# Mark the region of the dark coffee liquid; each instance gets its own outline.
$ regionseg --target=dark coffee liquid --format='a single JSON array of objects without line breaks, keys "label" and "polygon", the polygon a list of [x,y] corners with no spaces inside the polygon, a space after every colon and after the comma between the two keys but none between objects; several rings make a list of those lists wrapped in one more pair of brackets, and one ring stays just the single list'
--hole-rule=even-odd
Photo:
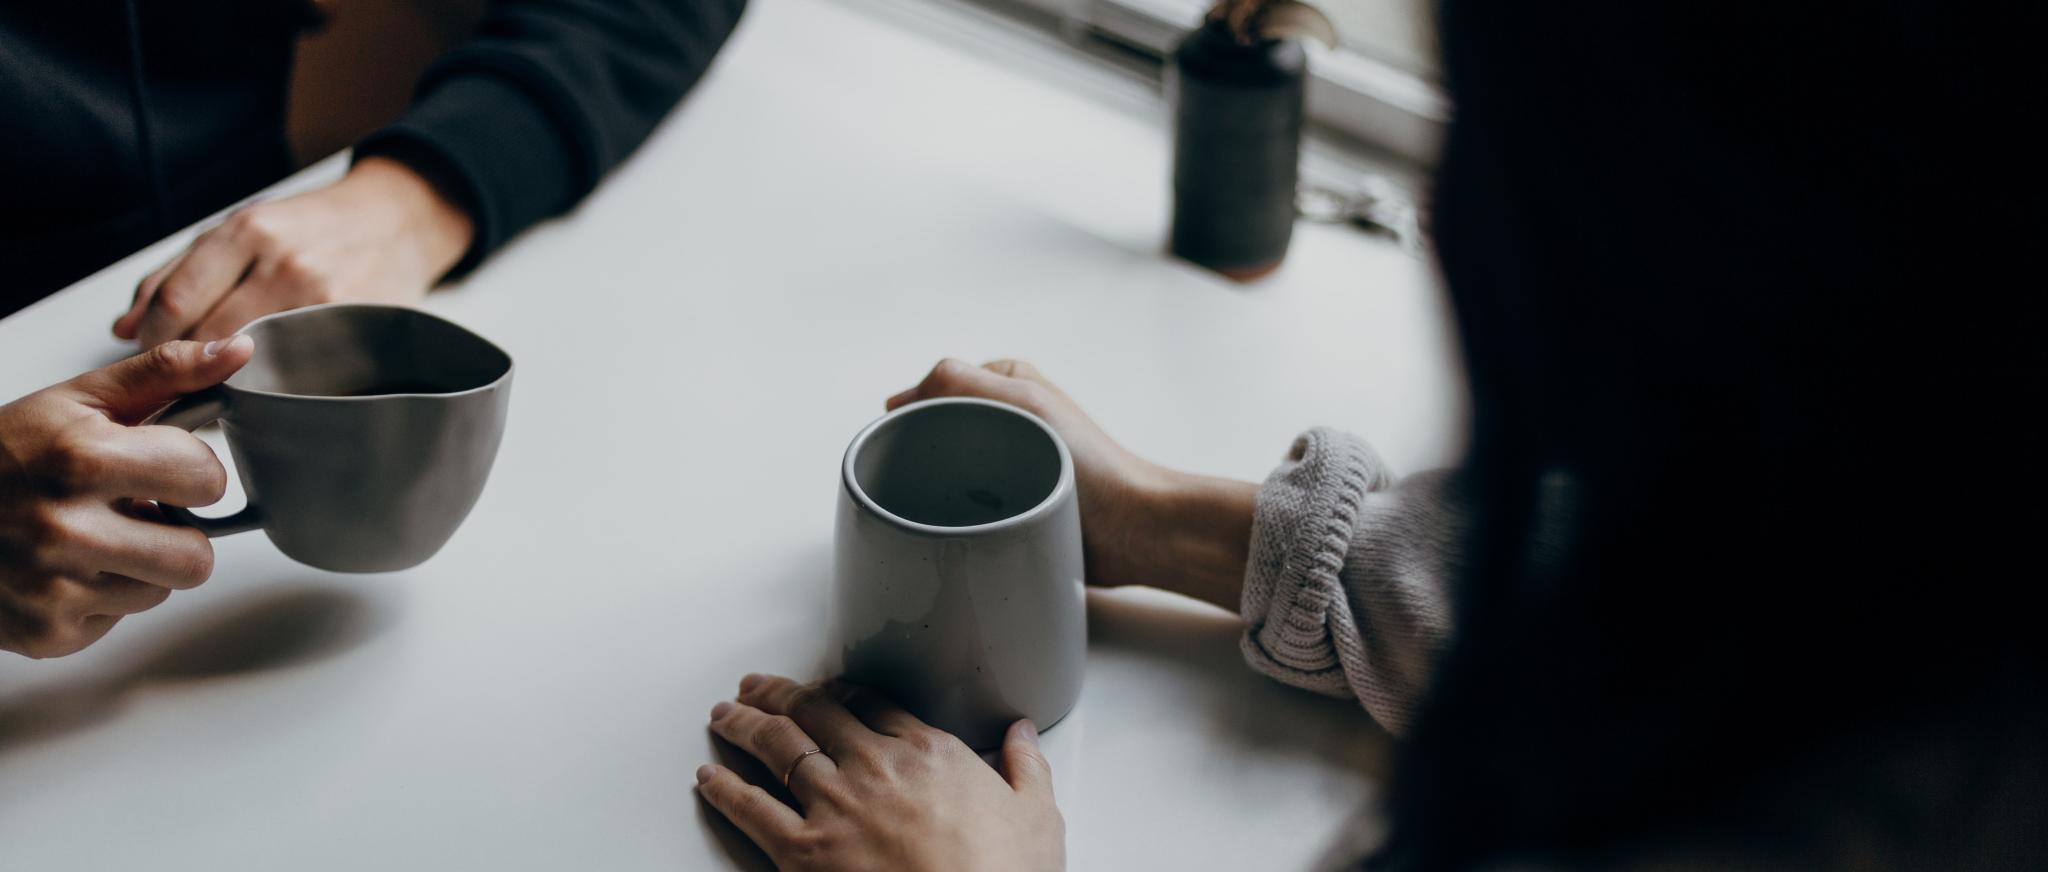
[{"label": "dark coffee liquid", "polygon": [[442,394],[455,392],[456,389],[424,380],[395,380],[340,392],[332,395],[347,397],[365,397],[401,394]]}]

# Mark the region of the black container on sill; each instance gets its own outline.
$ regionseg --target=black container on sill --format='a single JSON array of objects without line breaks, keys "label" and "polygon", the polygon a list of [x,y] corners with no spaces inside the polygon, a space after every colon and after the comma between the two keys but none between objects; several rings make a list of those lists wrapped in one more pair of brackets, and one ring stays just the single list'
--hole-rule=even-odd
[{"label": "black container on sill", "polygon": [[1296,213],[1295,196],[1306,87],[1307,55],[1298,39],[1259,40],[1250,45],[1239,44],[1222,22],[1210,21],[1181,41],[1167,70],[1167,85],[1175,116],[1174,201],[1170,253],[1243,282],[1276,270],[1286,253]]}]

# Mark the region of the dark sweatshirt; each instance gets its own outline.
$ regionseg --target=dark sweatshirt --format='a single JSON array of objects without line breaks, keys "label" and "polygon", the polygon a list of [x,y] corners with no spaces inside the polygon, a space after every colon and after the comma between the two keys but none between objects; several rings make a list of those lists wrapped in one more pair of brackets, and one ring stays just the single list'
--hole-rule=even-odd
[{"label": "dark sweatshirt", "polygon": [[[270,183],[293,169],[285,138],[286,89],[296,38],[316,20],[306,3],[149,3],[132,0],[80,0],[68,3],[0,3],[0,317],[14,311]],[[742,14],[742,0],[495,0],[468,41],[438,60],[422,79],[409,112],[359,144],[356,154],[386,154],[404,160],[443,183],[467,208],[476,222],[476,240],[455,272],[466,271],[523,228],[572,206],[637,145],[702,74]]]}]

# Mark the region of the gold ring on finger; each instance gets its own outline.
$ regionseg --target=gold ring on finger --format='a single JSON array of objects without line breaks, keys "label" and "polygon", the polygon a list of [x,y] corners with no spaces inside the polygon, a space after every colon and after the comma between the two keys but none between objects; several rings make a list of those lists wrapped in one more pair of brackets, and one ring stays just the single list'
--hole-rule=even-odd
[{"label": "gold ring on finger", "polygon": [[823,749],[814,746],[798,755],[786,768],[781,779],[786,790],[790,787],[791,778],[799,765],[811,756],[821,754]]}]

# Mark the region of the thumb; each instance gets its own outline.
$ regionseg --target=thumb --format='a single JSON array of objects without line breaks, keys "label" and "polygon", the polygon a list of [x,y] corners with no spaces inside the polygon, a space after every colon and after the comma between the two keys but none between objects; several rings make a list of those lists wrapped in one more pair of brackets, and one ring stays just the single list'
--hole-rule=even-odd
[{"label": "thumb", "polygon": [[208,342],[180,341],[166,342],[132,357],[76,377],[68,384],[88,404],[127,424],[142,419],[176,398],[220,383],[244,366],[252,356],[254,340],[245,334]]},{"label": "thumb", "polygon": [[1024,719],[1013,723],[1006,733],[1000,755],[1003,776],[1017,792],[1050,801],[1053,790],[1051,769],[1041,751],[1037,731],[1031,721]]}]

